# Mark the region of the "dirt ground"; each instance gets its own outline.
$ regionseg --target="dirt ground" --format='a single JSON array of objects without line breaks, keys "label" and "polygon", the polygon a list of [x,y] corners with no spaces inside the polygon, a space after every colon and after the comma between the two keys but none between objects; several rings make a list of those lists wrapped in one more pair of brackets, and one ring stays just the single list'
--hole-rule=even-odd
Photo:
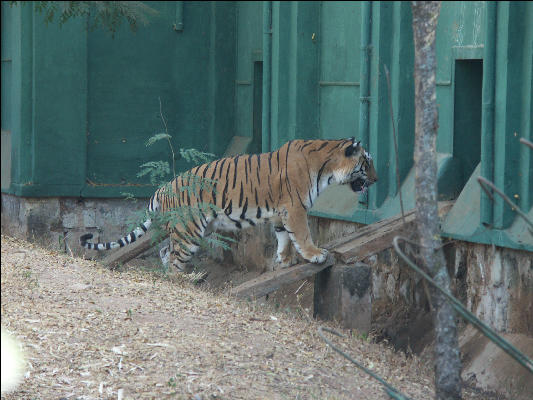
[{"label": "dirt ground", "polygon": [[[185,278],[170,278],[137,267],[118,272],[107,269],[97,263],[40,248],[6,236],[1,237],[1,325],[21,341],[27,362],[27,374],[16,392],[1,396],[6,399],[343,399],[389,399],[379,384],[326,346],[317,333],[319,323],[311,320],[303,313],[287,312],[259,302],[239,301],[220,291],[201,289]],[[335,340],[342,348],[412,399],[433,399],[432,368],[415,357],[407,357],[382,344],[373,343],[370,338],[327,324],[345,334],[345,338]],[[486,399],[485,395],[467,392],[464,399]]]}]

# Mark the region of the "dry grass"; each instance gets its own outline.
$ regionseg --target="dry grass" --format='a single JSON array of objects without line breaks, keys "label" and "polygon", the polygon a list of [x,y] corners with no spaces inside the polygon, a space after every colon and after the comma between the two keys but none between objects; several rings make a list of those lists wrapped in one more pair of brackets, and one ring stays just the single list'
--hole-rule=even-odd
[{"label": "dry grass", "polygon": [[[240,302],[223,294],[214,294],[196,288],[184,279],[172,281],[148,272],[136,271],[119,272],[107,270],[97,263],[42,249],[25,242],[2,236],[1,302],[3,327],[16,335],[23,344],[28,362],[28,374],[16,393],[6,395],[4,399],[137,399],[142,398],[163,399],[388,399],[380,386],[327,347],[317,334],[318,324],[297,315],[280,312],[254,302]],[[355,357],[413,399],[428,399],[433,397],[432,373],[415,358],[408,358],[382,345],[373,344],[343,330],[348,338],[336,340]],[[467,394],[464,398],[477,398]]]}]

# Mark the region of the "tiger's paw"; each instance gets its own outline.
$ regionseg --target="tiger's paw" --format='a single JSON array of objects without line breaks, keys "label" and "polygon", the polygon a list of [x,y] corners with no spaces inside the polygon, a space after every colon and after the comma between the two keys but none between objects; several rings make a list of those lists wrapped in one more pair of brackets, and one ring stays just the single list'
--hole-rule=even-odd
[{"label": "tiger's paw", "polygon": [[317,248],[317,253],[312,256],[308,258],[306,258],[309,262],[313,263],[320,264],[326,261],[326,259],[329,253],[326,249]]},{"label": "tiger's paw", "polygon": [[298,261],[297,257],[290,257],[292,256],[282,257],[282,256],[278,254],[275,260],[275,265],[274,269],[276,270],[283,269],[290,267],[298,263]]},{"label": "tiger's paw", "polygon": [[161,261],[165,268],[168,268],[170,260],[170,249],[168,245],[163,247],[162,247],[159,252],[160,257]]}]

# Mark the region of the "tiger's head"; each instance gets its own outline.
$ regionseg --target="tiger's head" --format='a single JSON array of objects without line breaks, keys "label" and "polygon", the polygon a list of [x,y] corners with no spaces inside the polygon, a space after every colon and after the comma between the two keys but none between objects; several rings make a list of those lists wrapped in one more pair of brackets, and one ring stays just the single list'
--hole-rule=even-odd
[{"label": "tiger's head", "polygon": [[343,151],[336,153],[335,160],[336,167],[334,171],[335,179],[339,184],[344,184],[349,185],[352,190],[357,193],[362,193],[366,192],[367,188],[378,180],[377,174],[373,164],[373,160],[370,154],[361,146],[360,141],[356,141],[352,138],[343,147]]}]

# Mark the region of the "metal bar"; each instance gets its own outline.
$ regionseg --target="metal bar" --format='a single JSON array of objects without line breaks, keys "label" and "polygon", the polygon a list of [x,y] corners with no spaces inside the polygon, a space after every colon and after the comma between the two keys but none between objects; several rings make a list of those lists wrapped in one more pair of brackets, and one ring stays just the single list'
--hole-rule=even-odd
[{"label": "metal bar", "polygon": [[[494,198],[490,192],[485,186],[488,186],[499,195],[503,198],[503,199],[511,208],[511,210],[515,212],[523,218],[529,226],[533,229],[533,223],[527,216],[516,204],[512,202],[510,198],[501,191],[491,182],[481,176],[477,178],[477,179],[483,190],[488,197],[493,201]],[[533,232],[533,230],[530,231]]]},{"label": "metal bar", "polygon": [[388,93],[388,99],[390,110],[391,123],[393,134],[393,140],[395,155],[395,168],[397,184],[397,192],[392,195],[399,194],[400,205],[403,223],[405,224],[405,215],[401,188],[399,166],[399,157],[397,140],[395,124],[393,108],[392,102],[391,87],[390,76],[389,71],[386,65],[384,65],[385,72],[387,81]]},{"label": "metal bar", "polygon": [[361,24],[361,44],[360,63],[361,67],[360,80],[360,93],[361,99],[359,121],[359,138],[362,142],[364,146],[368,148],[369,144],[369,127],[370,95],[370,74],[371,52],[371,29],[372,7],[372,1],[365,1],[362,3]]},{"label": "metal bar", "polygon": [[184,2],[182,1],[176,1],[175,24],[174,22],[173,29],[178,32],[182,32],[184,29],[183,14],[183,10]]},{"label": "metal bar", "polygon": [[272,1],[264,1],[263,4],[263,79],[262,102],[262,152],[269,152],[271,149],[271,95],[272,77],[271,70],[272,48]]},{"label": "metal bar", "polygon": [[[368,150],[369,148],[369,125],[370,103],[370,75],[371,53],[371,29],[372,5],[372,1],[363,1],[361,11],[361,31],[360,54],[360,102],[359,117],[358,138]],[[359,203],[364,208],[368,208],[368,193],[364,193],[359,196]]]},{"label": "metal bar", "polygon": [[522,138],[518,141],[520,141],[520,143],[524,144],[529,147],[533,150],[533,142],[530,142],[529,140]]},{"label": "metal bar", "polygon": [[[495,89],[496,44],[497,18],[497,2],[487,2],[486,7],[484,52],[483,69],[482,107],[481,148],[481,176],[490,181],[494,181],[494,137]],[[485,193],[481,193],[481,198],[480,215],[482,224],[492,226],[493,224],[493,204]]]}]

